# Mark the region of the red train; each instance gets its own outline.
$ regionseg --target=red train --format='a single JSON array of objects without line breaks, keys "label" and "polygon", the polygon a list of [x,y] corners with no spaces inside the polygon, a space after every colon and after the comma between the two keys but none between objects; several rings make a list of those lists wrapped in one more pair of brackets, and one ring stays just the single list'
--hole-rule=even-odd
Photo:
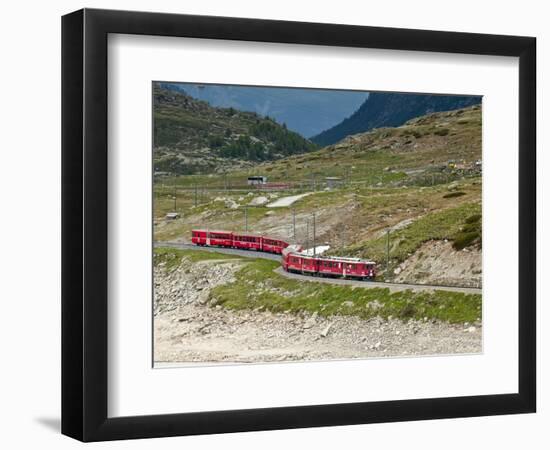
[{"label": "red train", "polygon": [[225,247],[282,254],[282,266],[285,271],[310,275],[362,279],[374,279],[376,275],[376,267],[375,262],[357,258],[313,256],[304,254],[300,245],[290,245],[283,240],[257,235],[223,231],[213,231],[197,229],[192,231],[192,243],[201,246],[210,246]]},{"label": "red train", "polygon": [[321,276],[351,278],[367,280],[368,279],[373,280],[376,276],[376,267],[375,262],[356,258],[311,256],[300,253],[299,249],[290,246],[283,251],[282,265],[284,270],[290,272]]},{"label": "red train", "polygon": [[192,243],[202,246],[217,246],[260,251],[278,254],[282,254],[283,250],[290,244],[282,240],[258,235],[223,231],[213,231],[196,229],[198,230],[192,230]]}]

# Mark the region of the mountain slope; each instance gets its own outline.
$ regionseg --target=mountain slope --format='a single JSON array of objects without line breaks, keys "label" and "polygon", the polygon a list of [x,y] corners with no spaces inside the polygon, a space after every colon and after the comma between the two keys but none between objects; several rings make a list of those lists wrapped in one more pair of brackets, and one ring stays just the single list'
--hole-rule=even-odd
[{"label": "mountain slope", "polygon": [[224,170],[229,167],[242,166],[248,163],[273,160],[314,150],[316,146],[305,138],[270,119],[262,117],[254,113],[238,111],[232,108],[215,108],[202,101],[196,100],[182,92],[176,92],[163,89],[156,85],[153,94],[154,134],[154,162],[155,170],[183,174],[206,172],[213,169]]},{"label": "mountain slope", "polygon": [[337,125],[310,139],[321,146],[333,144],[350,135],[366,132],[376,128],[400,126],[410,119],[434,112],[448,111],[466,107],[481,103],[481,96],[462,96],[419,94],[385,93],[373,92],[355,113]]},{"label": "mountain slope", "polygon": [[263,116],[267,115],[274,118],[278,123],[286,123],[288,128],[299,133],[303,136],[308,137],[315,135],[339,123],[359,108],[369,94],[365,92],[337,90],[280,88],[252,86],[208,85],[185,83],[161,83],[161,87],[179,92],[183,91],[188,95],[199,100],[207,101],[211,106],[227,108],[232,107],[239,110],[255,112]]},{"label": "mountain slope", "polygon": [[260,164],[257,168],[257,173],[268,173],[271,180],[277,181],[281,180],[310,183],[316,178],[319,183],[327,176],[338,177],[360,183],[375,184],[379,182],[385,184],[395,181],[412,182],[414,178],[434,175],[436,181],[449,178],[440,169],[447,166],[450,160],[461,166],[471,168],[482,158],[481,147],[482,113],[480,104],[469,107],[457,110],[434,113],[412,119],[398,127],[381,128],[350,136],[337,143],[307,154],[291,156],[284,159]]}]

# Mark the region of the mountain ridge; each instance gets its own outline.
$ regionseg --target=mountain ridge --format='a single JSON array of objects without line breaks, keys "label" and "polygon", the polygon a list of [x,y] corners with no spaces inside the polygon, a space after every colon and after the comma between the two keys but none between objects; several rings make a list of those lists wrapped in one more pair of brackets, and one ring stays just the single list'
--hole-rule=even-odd
[{"label": "mountain ridge", "polygon": [[313,142],[321,146],[333,145],[348,136],[366,132],[377,128],[401,126],[409,120],[431,113],[456,110],[481,103],[481,96],[466,96],[431,94],[413,94],[393,93],[371,92],[369,96],[353,114],[338,124],[311,138]]},{"label": "mountain ridge", "polygon": [[166,89],[183,92],[196,99],[208,102],[211,106],[223,108],[232,107],[241,111],[255,112],[260,115],[273,117],[278,123],[285,123],[289,129],[298,133],[307,138],[316,135],[340,122],[354,112],[364,101],[368,94],[367,92],[325,89],[302,89],[282,87],[245,86],[231,85],[217,85],[190,83],[161,82],[160,86]]},{"label": "mountain ridge", "polygon": [[223,171],[229,168],[242,166],[254,162],[274,160],[290,155],[304,153],[318,148],[313,143],[269,118],[260,116],[256,113],[239,111],[233,108],[216,108],[203,101],[197,100],[181,92],[176,92],[164,89],[157,84],[153,89],[154,140],[154,159],[155,171],[182,174],[199,173],[214,169]]}]

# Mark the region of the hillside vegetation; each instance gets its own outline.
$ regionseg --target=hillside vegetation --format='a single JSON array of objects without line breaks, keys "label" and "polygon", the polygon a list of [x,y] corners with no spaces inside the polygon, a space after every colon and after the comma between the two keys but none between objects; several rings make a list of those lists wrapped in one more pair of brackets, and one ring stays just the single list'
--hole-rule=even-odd
[{"label": "hillside vegetation", "polygon": [[316,136],[312,137],[312,141],[323,146],[336,143],[349,135],[366,132],[376,128],[400,126],[410,119],[436,112],[456,110],[481,103],[481,96],[457,96],[422,94],[411,94],[395,93],[373,92],[355,113],[338,124]]},{"label": "hillside vegetation", "polygon": [[[241,231],[247,230],[309,245],[313,243],[313,214],[315,214],[316,244],[330,244],[330,254],[364,257],[378,262],[380,277],[392,277],[405,261],[430,242],[449,242],[449,261],[453,260],[453,250],[479,252],[481,247],[481,167],[478,163],[481,157],[481,107],[476,105],[459,110],[435,113],[410,120],[400,127],[376,129],[366,133],[350,136],[337,144],[318,150],[273,161],[258,162],[250,171],[239,168],[228,172],[226,176],[200,174],[163,180],[155,185],[155,240],[189,240],[190,230],[195,227]],[[284,191],[262,192],[246,185],[246,177],[250,174],[267,175],[270,182],[281,182],[289,186]],[[278,198],[308,192],[290,207],[270,208],[268,204]],[[177,210],[182,216],[174,221],[163,220],[164,215],[174,209],[174,188],[177,193]],[[327,186],[325,177],[339,177],[339,184],[330,190]],[[475,272],[478,281],[481,267],[467,267],[463,279]],[[387,261],[388,230],[389,234],[389,261]]]},{"label": "hillside vegetation", "polygon": [[291,155],[307,152],[316,149],[316,145],[269,118],[254,113],[238,111],[232,108],[215,108],[202,101],[196,100],[184,94],[164,89],[155,84],[153,93],[154,135],[154,171],[180,174],[204,173],[225,170],[236,167],[245,167],[257,162],[279,159]]}]

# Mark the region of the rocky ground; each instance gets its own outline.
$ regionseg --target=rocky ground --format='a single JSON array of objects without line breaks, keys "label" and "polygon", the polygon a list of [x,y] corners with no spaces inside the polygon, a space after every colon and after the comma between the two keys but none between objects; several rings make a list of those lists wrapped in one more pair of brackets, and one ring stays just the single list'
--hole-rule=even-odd
[{"label": "rocky ground", "polygon": [[425,243],[410,257],[395,269],[393,282],[451,286],[482,287],[482,254],[480,249],[473,247],[466,248],[462,250],[454,250],[450,241],[430,241]]},{"label": "rocky ground", "polygon": [[335,316],[328,318],[312,315],[275,314],[267,311],[234,311],[208,304],[209,292],[214,286],[231,282],[235,273],[244,262],[237,260],[211,260],[182,265],[174,271],[166,271],[162,264],[155,268],[154,338],[154,361],[159,362],[255,362],[361,358],[370,357],[473,353],[481,352],[482,328],[468,323],[455,325],[428,320],[403,322],[396,319],[385,320],[378,318],[366,320],[348,316]]}]

